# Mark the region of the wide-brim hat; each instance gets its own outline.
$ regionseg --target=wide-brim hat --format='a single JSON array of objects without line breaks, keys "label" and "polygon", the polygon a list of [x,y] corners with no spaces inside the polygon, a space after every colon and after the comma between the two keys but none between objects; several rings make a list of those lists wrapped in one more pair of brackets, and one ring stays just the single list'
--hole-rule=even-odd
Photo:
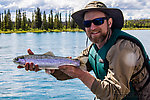
[{"label": "wide-brim hat", "polygon": [[114,28],[121,29],[122,29],[122,28],[124,24],[124,20],[123,15],[121,10],[116,8],[107,8],[107,6],[103,3],[98,1],[94,1],[92,2],[88,4],[87,4],[85,8],[78,11],[72,14],[72,17],[74,20],[79,26],[81,28],[84,30],[85,30],[84,23],[83,25],[84,19],[84,14],[89,11],[96,10],[100,11],[104,13],[109,16],[109,17],[113,19],[113,23],[111,28],[114,29]]}]

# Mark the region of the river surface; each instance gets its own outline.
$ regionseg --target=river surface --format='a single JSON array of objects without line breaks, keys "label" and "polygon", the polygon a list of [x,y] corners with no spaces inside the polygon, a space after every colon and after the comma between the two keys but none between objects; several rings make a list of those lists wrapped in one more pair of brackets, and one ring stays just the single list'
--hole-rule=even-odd
[{"label": "river surface", "polygon": [[[47,100],[92,100],[95,96],[79,79],[75,79],[64,81],[60,81],[56,80],[53,76],[46,74],[43,70],[36,73],[37,72],[27,72],[23,69],[16,69],[17,65],[12,62],[12,59],[17,56],[27,54],[27,49],[29,48],[36,54],[42,54],[47,52],[50,51],[54,52],[55,55],[60,56],[70,56],[74,57],[79,56],[80,52],[86,47],[86,38],[87,38],[84,32],[62,32],[54,33],[56,32],[52,32],[50,33],[22,33],[4,34],[0,34],[0,100],[6,99],[23,100],[36,100],[42,100],[40,99]],[[149,56],[150,54],[150,31],[148,30],[132,30],[128,31],[129,30],[125,31],[128,32],[140,39],[143,44],[145,47],[148,54]]]}]

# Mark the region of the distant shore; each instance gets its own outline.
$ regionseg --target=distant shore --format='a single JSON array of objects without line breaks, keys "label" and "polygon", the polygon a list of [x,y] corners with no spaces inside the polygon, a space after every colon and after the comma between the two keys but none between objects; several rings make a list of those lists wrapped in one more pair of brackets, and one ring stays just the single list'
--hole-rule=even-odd
[{"label": "distant shore", "polygon": [[[82,31],[84,30],[80,29],[76,28],[78,29],[62,29],[58,30],[60,29],[56,29],[42,30],[38,29],[26,30],[13,30],[1,31],[0,29],[0,33],[31,33],[31,32],[35,33],[48,32],[84,32]],[[122,28],[122,30],[150,30],[150,28]]]},{"label": "distant shore", "polygon": [[150,28],[122,28],[122,30],[150,30]]},{"label": "distant shore", "polygon": [[84,30],[80,29],[76,28],[78,29],[62,29],[58,30],[60,29],[56,29],[42,30],[38,29],[26,30],[15,30],[1,31],[0,29],[0,33],[31,33],[31,32],[35,33],[48,32],[81,32]]}]

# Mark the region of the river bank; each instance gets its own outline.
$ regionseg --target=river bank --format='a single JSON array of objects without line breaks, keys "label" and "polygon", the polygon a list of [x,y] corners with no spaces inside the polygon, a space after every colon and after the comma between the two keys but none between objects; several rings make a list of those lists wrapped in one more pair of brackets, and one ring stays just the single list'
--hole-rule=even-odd
[{"label": "river bank", "polygon": [[150,30],[150,28],[122,28],[122,30]]},{"label": "river bank", "polygon": [[[83,32],[83,30],[81,29],[75,28],[77,29],[56,29],[42,30],[38,29],[24,30],[13,30],[1,31],[0,29],[0,33],[30,33],[31,32],[35,33],[46,32]],[[150,28],[122,28],[122,30],[150,30]]]},{"label": "river bank", "polygon": [[34,33],[47,32],[81,32],[84,30],[80,29],[76,28],[78,29],[56,29],[42,30],[38,29],[24,30],[13,30],[1,31],[0,29],[0,33],[28,33],[33,32]]}]

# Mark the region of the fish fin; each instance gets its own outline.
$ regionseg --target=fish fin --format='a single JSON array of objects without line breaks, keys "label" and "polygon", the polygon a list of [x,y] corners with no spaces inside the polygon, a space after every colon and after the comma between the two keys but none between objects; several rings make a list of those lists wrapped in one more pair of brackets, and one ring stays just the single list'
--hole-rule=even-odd
[{"label": "fish fin", "polygon": [[43,54],[46,55],[55,56],[53,52],[49,51]]}]

